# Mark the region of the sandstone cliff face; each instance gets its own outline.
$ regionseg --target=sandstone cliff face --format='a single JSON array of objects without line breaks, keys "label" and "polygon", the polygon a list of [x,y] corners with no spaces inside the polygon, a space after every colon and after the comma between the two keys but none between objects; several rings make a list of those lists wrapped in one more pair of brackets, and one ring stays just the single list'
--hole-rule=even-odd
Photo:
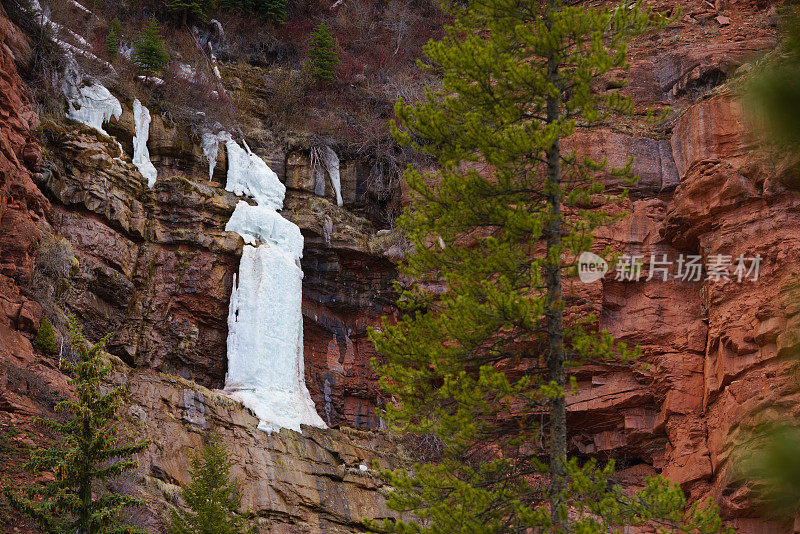
[{"label": "sandstone cliff face", "polygon": [[386,508],[382,492],[386,491],[371,469],[376,459],[384,468],[396,465],[402,460],[393,453],[397,445],[381,435],[349,429],[327,431],[306,426],[302,434],[285,430],[269,435],[257,429],[258,419],[238,403],[219,393],[198,386],[192,382],[147,371],[131,371],[125,368],[116,378],[128,384],[132,403],[128,411],[129,428],[140,438],[151,438],[154,444],[140,458],[146,493],[155,497],[150,501],[148,523],[153,528],[163,528],[160,518],[168,516],[168,503],[177,505],[180,486],[189,482],[187,450],[200,450],[204,434],[212,430],[219,433],[236,463],[231,473],[245,483],[241,485],[242,506],[253,513],[261,532],[287,533],[300,532],[350,532],[363,530],[362,518],[387,518],[393,514]]},{"label": "sandstone cliff face", "polygon": [[35,167],[41,159],[41,148],[30,132],[37,125],[37,117],[31,106],[26,89],[14,66],[14,60],[23,60],[30,52],[25,37],[6,19],[4,11],[0,11],[0,64],[3,68],[0,72],[0,224],[4,230],[0,236],[0,285],[3,289],[0,298],[4,326],[12,328],[19,326],[38,328],[38,323],[30,324],[31,312],[37,306],[19,293],[20,286],[30,281],[34,265],[36,252],[41,234],[36,224],[45,220],[49,207],[47,201],[32,181],[30,169]]},{"label": "sandstone cliff face", "polygon": [[[52,415],[53,405],[71,391],[66,377],[58,370],[57,359],[39,354],[30,342],[43,317],[51,317],[54,306],[67,307],[78,316],[90,338],[114,331],[109,350],[122,359],[116,379],[129,385],[131,402],[126,429],[154,441],[142,458],[135,482],[148,497],[149,507],[132,521],[160,532],[170,504],[178,503],[178,484],[185,483],[189,456],[209,430],[220,432],[236,463],[244,504],[254,512],[260,532],[351,532],[361,530],[363,517],[387,517],[381,486],[371,469],[373,459],[385,466],[396,465],[395,445],[382,437],[353,430],[289,432],[268,435],[256,429],[257,420],[245,407],[201,386],[221,387],[225,374],[228,300],[242,245],[240,237],[223,229],[238,199],[224,190],[225,157],[221,151],[215,181],[208,181],[200,149],[157,117],[151,131],[151,150],[160,172],[157,186],[151,191],[126,154],[120,157],[116,143],[79,124],[57,119],[40,123],[15,64],[27,55],[25,38],[0,11],[0,88],[0,311],[0,432],[11,461],[2,467],[3,477],[26,478],[21,466],[25,448],[49,438],[32,421],[39,415]],[[370,373],[364,331],[392,302],[388,286],[393,269],[379,247],[370,246],[372,224],[298,188],[291,216],[302,226],[307,238],[306,321],[308,351],[322,364],[308,366],[308,380],[329,423],[376,428],[374,408],[378,395]],[[133,126],[128,110],[109,130],[129,149]],[[20,517],[3,515],[3,528],[27,529]],[[343,348],[341,357],[329,358],[338,337]]]},{"label": "sandstone cliff face", "polygon": [[[730,460],[730,444],[741,428],[752,422],[753,409],[770,401],[787,408],[795,403],[788,363],[777,358],[796,350],[796,338],[790,334],[795,307],[787,304],[786,289],[796,281],[797,234],[799,193],[784,186],[794,179],[759,153],[735,91],[722,83],[745,61],[773,46],[768,11],[738,1],[730,20],[720,27],[710,9],[686,5],[678,38],[651,46],[636,43],[630,90],[645,105],[670,104],[673,116],[666,129],[642,134],[632,129],[576,135],[575,147],[593,155],[607,155],[611,163],[622,164],[629,155],[637,158],[633,168],[641,178],[622,208],[629,214],[623,220],[597,232],[597,250],[607,246],[622,254],[639,257],[643,262],[640,281],[616,281],[614,271],[589,286],[574,282],[574,293],[589,296],[600,326],[621,340],[642,346],[647,366],[633,371],[589,366],[577,371],[581,390],[569,403],[574,452],[618,458],[624,467],[619,476],[629,481],[642,474],[659,472],[680,485],[694,497],[713,495],[724,516],[743,532],[784,532],[792,526],[774,524],[755,518],[760,514],[747,499],[748,490],[735,483],[735,467]],[[705,270],[699,281],[664,278],[651,258],[677,260],[680,255],[699,255],[704,266],[720,254],[732,258],[731,274],[739,255],[763,257],[757,282],[707,278]]]},{"label": "sandstone cliff face", "polygon": [[[344,430],[267,435],[255,430],[255,417],[214,391],[225,381],[228,298],[243,242],[223,229],[237,199],[224,190],[224,150],[210,180],[195,135],[154,115],[149,148],[160,175],[152,190],[116,144],[73,122],[44,120],[39,140],[30,133],[38,121],[14,63],[26,57],[25,38],[0,14],[0,246],[0,426],[25,429],[19,443],[37,436],[31,418],[47,411],[68,387],[54,360],[35,353],[29,340],[53,302],[68,304],[94,338],[113,330],[110,351],[122,360],[117,377],[131,387],[130,431],[154,437],[154,446],[143,456],[141,474],[154,501],[143,522],[155,528],[185,475],[187,454],[211,427],[221,432],[239,466],[245,503],[257,512],[265,532],[357,531],[361,516],[386,516],[378,482],[359,468],[375,459],[392,464],[391,445],[375,435]],[[631,92],[643,106],[670,105],[673,113],[664,127],[622,122],[578,135],[570,142],[579,150],[622,165],[633,155],[640,180],[623,206],[628,216],[597,234],[597,245],[642,258],[645,264],[640,282],[615,281],[612,272],[601,282],[585,285],[576,281],[569,290],[589,298],[601,326],[626,342],[642,345],[647,366],[628,369],[588,365],[576,372],[581,390],[569,401],[572,452],[619,460],[621,480],[633,484],[643,476],[660,472],[683,486],[693,497],[714,496],[726,518],[745,532],[784,532],[789,527],[760,520],[744,489],[732,482],[728,442],[749,419],[752,408],[771,400],[784,407],[796,406],[786,363],[777,358],[798,348],[799,307],[787,304],[782,289],[795,282],[800,245],[800,194],[790,188],[800,177],[754,153],[741,106],[725,81],[743,64],[774,46],[774,17],[767,6],[738,1],[710,8],[707,2],[686,2],[681,20],[657,39],[641,39],[632,46]],[[321,415],[329,424],[374,429],[381,425],[374,408],[383,402],[369,361],[375,355],[365,329],[392,312],[394,263],[403,253],[391,235],[349,210],[365,189],[358,163],[342,156],[342,209],[310,163],[308,144],[260,148],[252,144],[288,186],[285,214],[302,228],[305,239],[303,308],[307,383]],[[715,254],[763,256],[759,281],[646,279],[651,255],[699,254],[705,264]],[[128,105],[120,119],[107,127],[129,154],[134,122]],[[63,284],[31,284],[50,256],[57,256]],[[718,9],[725,9],[730,21],[717,22]]]},{"label": "sandstone cliff face", "polygon": [[[70,278],[68,291],[62,296],[93,336],[114,332],[109,349],[127,363],[172,373],[210,387],[221,387],[225,377],[228,298],[243,243],[237,235],[223,230],[237,199],[224,189],[225,159],[220,156],[221,182],[208,180],[196,145],[182,139],[183,149],[158,142],[177,143],[176,136],[158,134],[152,137],[151,150],[157,154],[172,154],[170,161],[161,160],[161,175],[152,191],[125,154],[119,159],[117,145],[80,124],[62,121],[43,126],[50,153],[35,178],[52,201],[51,231],[68,239],[81,268]],[[375,411],[378,394],[369,361],[374,354],[366,338],[366,328],[391,310],[393,266],[369,240],[376,233],[371,223],[302,188],[288,190],[286,215],[300,226],[306,238],[304,258],[304,310],[309,386],[328,424],[372,428],[378,426]],[[132,138],[126,112],[109,130],[121,139]],[[281,176],[290,186],[307,187],[295,176],[312,168],[295,163],[289,176]],[[351,181],[344,180],[344,198],[352,198]]]}]

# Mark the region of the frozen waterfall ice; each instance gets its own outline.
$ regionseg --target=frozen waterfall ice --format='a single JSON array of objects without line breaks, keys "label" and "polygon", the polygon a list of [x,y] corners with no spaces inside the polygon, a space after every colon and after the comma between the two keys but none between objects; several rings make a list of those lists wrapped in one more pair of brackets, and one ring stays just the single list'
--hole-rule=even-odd
[{"label": "frozen waterfall ice", "polygon": [[324,146],[321,155],[324,166],[330,179],[335,192],[337,204],[338,206],[342,206],[343,202],[341,193],[340,164],[338,157],[333,149],[329,146]]},{"label": "frozen waterfall ice", "polygon": [[72,93],[67,95],[69,108],[67,115],[69,118],[85,124],[108,136],[107,132],[103,128],[103,124],[113,117],[117,119],[121,116],[122,112],[121,104],[110,92],[107,88],[100,84],[95,84],[78,88],[70,86],[68,92],[65,87],[65,93]]},{"label": "frozen waterfall ice", "polygon": [[299,265],[299,259],[302,253],[303,239],[297,226],[281,217],[275,210],[267,206],[252,206],[241,200],[226,228],[240,233],[246,241],[260,246],[245,245],[240,263],[238,281],[232,292],[229,311],[228,370],[225,389],[254,411],[261,421],[260,428],[268,432],[284,427],[300,431],[300,424],[324,427],[324,423],[317,413],[305,384],[304,373],[301,306],[302,290],[302,272]]},{"label": "frozen waterfall ice", "polygon": [[285,188],[261,158],[242,148],[226,134],[203,137],[204,151],[210,162],[210,175],[213,171],[219,141],[225,141],[228,154],[227,189],[253,196],[258,206],[240,200],[225,229],[237,232],[245,241],[238,277],[234,277],[228,317],[228,371],[226,377],[225,392],[240,400],[260,418],[259,428],[268,432],[288,428],[300,431],[301,424],[325,428],[325,424],[317,413],[305,383],[303,351],[302,312],[302,272],[299,261],[302,256],[303,238],[298,227],[281,216],[276,210],[282,207]]},{"label": "frozen waterfall ice", "polygon": [[260,205],[281,209],[286,189],[277,176],[260,157],[252,153],[245,141],[243,150],[233,139],[227,138],[225,142],[228,158],[228,168],[226,190],[236,194],[250,196]]},{"label": "frozen waterfall ice", "polygon": [[226,230],[238,233],[247,244],[256,246],[260,243],[266,243],[277,247],[294,257],[298,259],[302,257],[303,245],[303,238],[298,227],[293,223],[285,219],[272,208],[268,206],[254,206],[240,200],[226,226]]},{"label": "frozen waterfall ice", "polygon": [[202,137],[202,146],[205,158],[209,161],[209,180],[213,179],[213,173],[216,166],[216,160],[219,148],[219,143],[224,141],[230,138],[230,135],[226,132],[223,131],[216,134],[208,132],[204,133]]},{"label": "frozen waterfall ice", "polygon": [[149,111],[137,98],[133,103],[133,108],[135,127],[135,135],[133,138],[134,155],[132,161],[142,174],[148,181],[148,185],[151,189],[155,183],[157,176],[157,171],[150,159],[147,143],[149,136],[149,128],[151,119]]}]

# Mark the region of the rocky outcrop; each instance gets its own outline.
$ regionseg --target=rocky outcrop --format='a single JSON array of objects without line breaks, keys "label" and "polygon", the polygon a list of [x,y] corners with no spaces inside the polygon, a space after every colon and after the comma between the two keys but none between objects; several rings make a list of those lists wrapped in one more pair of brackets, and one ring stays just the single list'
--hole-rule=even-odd
[{"label": "rocky outcrop", "polygon": [[[693,105],[677,119],[671,133],[672,154],[680,181],[674,193],[627,201],[628,217],[597,234],[598,249],[608,245],[621,254],[638,255],[644,263],[640,281],[617,281],[612,272],[592,290],[600,326],[624,341],[642,346],[646,366],[633,371],[586,367],[577,373],[583,387],[570,403],[574,447],[581,453],[614,455],[631,469],[657,470],[697,497],[711,494],[722,504],[722,511],[742,532],[783,531],[786,527],[755,522],[747,517],[759,513],[747,499],[748,490],[735,481],[735,466],[730,463],[730,450],[739,430],[751,423],[755,408],[769,403],[792,404],[790,364],[777,358],[792,353],[798,347],[791,323],[797,308],[787,304],[787,290],[796,283],[800,225],[800,193],[786,188],[752,150],[748,150],[747,137],[734,95],[722,91]],[[677,265],[673,263],[667,281],[655,262],[666,256],[674,262],[681,256],[697,255],[704,266],[726,257],[729,276],[715,277],[706,267],[697,280],[675,279]],[[741,281],[735,270],[739,256],[762,258],[758,275],[743,272]]]},{"label": "rocky outcrop", "polygon": [[81,267],[69,280],[69,288],[62,301],[77,315],[93,337],[114,331],[109,348],[127,363],[163,370],[212,386],[219,386],[224,378],[227,329],[227,308],[233,274],[237,267],[242,244],[236,235],[223,230],[237,199],[215,183],[192,180],[178,173],[164,173],[151,191],[126,154],[120,157],[117,144],[93,130],[68,121],[44,126],[51,153],[39,177],[42,188],[53,201],[52,231],[68,239]]},{"label": "rocky outcrop", "polygon": [[[221,387],[225,376],[228,297],[241,250],[241,238],[223,230],[237,200],[221,183],[204,179],[201,174],[186,176],[176,169],[202,167],[189,143],[174,153],[173,166],[160,166],[161,173],[152,191],[125,155],[119,157],[117,144],[88,128],[68,121],[44,125],[53,154],[39,177],[43,189],[53,200],[53,231],[68,238],[82,268],[71,278],[69,292],[64,298],[93,336],[114,332],[109,349],[129,364],[162,370],[211,387]],[[308,385],[328,424],[372,428],[378,426],[375,410],[380,397],[369,360],[375,356],[365,330],[392,310],[394,268],[374,239],[374,225],[310,191],[289,189],[285,212],[302,229],[306,242],[304,254],[304,311]],[[127,116],[124,112],[114,128],[121,129]],[[311,172],[294,164],[294,173]],[[150,146],[158,152],[157,136]]]},{"label": "rocky outcrop", "polygon": [[329,533],[362,531],[364,518],[378,519],[392,516],[380,493],[385,490],[372,469],[375,460],[384,468],[397,465],[402,460],[392,452],[398,446],[382,435],[348,429],[340,431],[303,427],[303,434],[285,429],[278,433],[269,434],[257,429],[258,419],[238,402],[188,381],[147,371],[135,372],[128,371],[116,377],[129,385],[129,394],[135,400],[128,410],[129,428],[139,437],[152,439],[152,444],[142,456],[140,473],[145,483],[145,491],[152,494],[150,527],[161,527],[158,517],[165,517],[170,506],[176,504],[180,486],[189,482],[187,475],[191,454],[201,448],[204,434],[212,431],[218,433],[235,461],[231,474],[241,481],[242,508],[254,514],[260,532],[288,533],[301,532],[322,532]]},{"label": "rocky outcrop", "polygon": [[50,208],[46,200],[31,179],[31,170],[36,169],[42,159],[42,151],[37,139],[31,134],[39,121],[31,105],[29,94],[16,69],[15,60],[25,60],[30,51],[24,36],[7,18],[4,10],[0,9],[0,229],[0,321],[4,326],[12,328],[27,328],[39,321],[37,312],[30,318],[30,313],[35,307],[21,291],[30,281],[33,275],[36,253],[42,233],[38,225],[45,223]]}]

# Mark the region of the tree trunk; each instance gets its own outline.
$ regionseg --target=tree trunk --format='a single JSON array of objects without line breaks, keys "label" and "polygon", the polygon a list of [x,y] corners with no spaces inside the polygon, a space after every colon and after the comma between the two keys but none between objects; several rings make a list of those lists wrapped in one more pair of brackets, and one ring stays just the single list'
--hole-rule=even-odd
[{"label": "tree trunk", "polygon": [[[553,144],[547,151],[547,172],[546,195],[550,209],[549,220],[545,229],[548,258],[545,269],[545,281],[547,293],[546,326],[548,351],[547,356],[548,378],[550,382],[554,382],[563,390],[566,384],[564,364],[562,288],[560,255],[561,235],[560,147],[557,137]],[[558,516],[559,495],[566,487],[564,464],[566,457],[566,408],[564,395],[549,401],[550,446],[549,450],[551,483],[550,488],[551,518],[556,526],[562,521]],[[551,96],[547,98],[547,123],[551,124],[559,120],[560,98]],[[552,56],[548,62],[548,76],[550,81],[557,84],[558,66]]]},{"label": "tree trunk", "polygon": [[82,432],[83,465],[80,470],[79,491],[79,496],[81,500],[81,506],[79,532],[82,534],[93,534],[93,528],[90,528],[91,518],[92,494],[92,482],[90,470],[89,445],[91,443],[92,435],[89,419],[84,415],[83,427]]}]

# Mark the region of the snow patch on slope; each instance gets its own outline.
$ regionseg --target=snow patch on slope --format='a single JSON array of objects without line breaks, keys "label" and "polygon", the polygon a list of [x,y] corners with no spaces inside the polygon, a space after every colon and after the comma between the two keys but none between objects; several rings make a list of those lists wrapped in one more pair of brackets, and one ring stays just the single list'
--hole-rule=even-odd
[{"label": "snow patch on slope", "polygon": [[135,135],[133,138],[134,155],[132,161],[142,174],[148,181],[148,185],[151,189],[155,183],[157,176],[157,171],[150,159],[147,143],[149,136],[149,129],[151,118],[149,111],[137,98],[133,103],[133,109],[135,125]]},{"label": "snow patch on slope", "polygon": [[[38,0],[31,0],[30,7],[32,14],[39,19],[39,23],[44,27],[49,26],[56,35],[65,34],[75,40],[82,48],[54,37],[53,41],[65,52],[68,57],[79,55],[101,64],[112,72],[117,73],[112,65],[106,61],[98,57],[90,51],[94,47],[85,38],[51,19],[49,8],[43,7]],[[89,13],[90,12],[72,0],[77,6]]]},{"label": "snow patch on slope", "polygon": [[71,2],[74,6],[88,14],[92,14],[92,12],[87,8],[82,5],[75,0],[70,0]]}]

